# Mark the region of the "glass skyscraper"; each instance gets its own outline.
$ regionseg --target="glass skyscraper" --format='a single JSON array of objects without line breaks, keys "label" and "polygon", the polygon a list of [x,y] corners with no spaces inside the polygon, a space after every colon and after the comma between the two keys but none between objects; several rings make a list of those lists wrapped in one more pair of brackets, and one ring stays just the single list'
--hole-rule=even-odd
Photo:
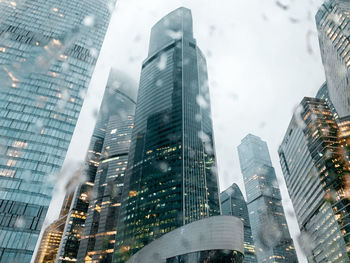
[{"label": "glass skyscraper", "polygon": [[58,219],[56,220],[47,227],[44,232],[35,258],[35,263],[54,263],[56,259],[57,254],[60,244],[65,225],[67,218],[72,201],[74,193],[67,191]]},{"label": "glass skyscraper", "polygon": [[125,182],[121,214],[116,241],[115,262],[123,262],[142,247],[166,233],[185,224],[214,215],[220,214],[215,154],[211,116],[207,69],[205,57],[198,47],[193,36],[191,11],[185,8],[179,8],[167,15],[152,27],[148,56],[142,65],[142,69],[135,115],[135,124],[132,137]]},{"label": "glass skyscraper", "polygon": [[[123,172],[124,163],[119,165],[119,161],[115,164],[118,150],[123,151],[128,143],[126,131],[131,128],[132,124],[124,126],[118,131],[119,125],[117,121],[132,122],[129,116],[133,114],[135,109],[135,100],[137,92],[136,84],[130,78],[120,71],[111,70],[109,77],[101,104],[93,134],[92,135],[86,159],[86,166],[84,172],[86,181],[79,185],[76,190],[65,227],[57,259],[60,262],[69,262],[76,261],[81,240],[88,238],[95,240],[97,229],[95,234],[83,236],[84,226],[89,222],[86,222],[88,210],[92,207],[90,214],[94,211],[101,211],[103,192],[104,187],[107,181],[103,183],[100,179],[102,172],[104,180],[108,180],[108,184],[114,178],[119,182],[119,177]],[[108,169],[102,169],[110,166],[110,161],[115,166],[115,173]],[[113,204],[108,202],[103,205],[103,210],[108,207]],[[106,172],[108,172],[110,178],[106,178]],[[94,244],[89,247],[93,251]],[[98,226],[98,220],[93,223]],[[106,198],[112,198],[109,194]],[[108,151],[112,151],[110,156]],[[120,157],[122,160],[126,157]]]},{"label": "glass skyscraper", "polygon": [[252,232],[249,217],[247,205],[245,201],[242,193],[238,185],[234,184],[228,188],[220,194],[221,207],[222,211],[222,215],[229,215],[237,217],[241,219],[243,223],[244,227],[244,263],[256,263],[257,261],[255,253],[255,247],[252,235]]},{"label": "glass skyscraper", "polygon": [[350,20],[350,2],[346,0],[327,0],[320,8],[316,15],[316,23],[317,27],[321,52],[330,98],[334,105],[340,117],[344,117],[350,115],[350,96],[349,81],[350,75],[349,71],[350,65],[350,41],[349,39],[350,33],[348,24]]},{"label": "glass skyscraper", "polygon": [[298,262],[293,242],[290,236],[281,200],[281,197],[274,168],[272,165],[268,149],[267,144],[258,137],[249,133],[245,138],[242,139],[241,143],[238,147],[240,165],[244,180],[247,199],[247,203],[252,231],[256,252],[258,262]]},{"label": "glass skyscraper", "polygon": [[301,238],[305,240],[303,249],[308,258],[309,262],[349,262],[350,235],[349,237],[350,225],[349,201],[350,193],[349,185],[350,179],[349,162],[343,152],[348,146],[346,140],[347,134],[340,132],[332,113],[325,100],[314,98],[304,98],[301,103],[302,111],[293,116],[279,150],[280,162],[301,232]]},{"label": "glass skyscraper", "polygon": [[124,98],[127,102],[128,108],[124,107],[122,111],[126,112],[122,116],[118,115],[111,115],[106,129],[106,133],[93,188],[93,197],[90,201],[85,225],[81,239],[78,253],[77,262],[93,262],[97,261],[106,263],[111,262],[114,249],[115,239],[117,225],[121,203],[121,199],[124,183],[125,171],[127,166],[129,149],[134,118],[135,106],[135,102],[129,98]]},{"label": "glass skyscraper", "polygon": [[114,1],[93,0],[64,0],[60,1],[48,0],[16,1],[0,1],[0,124],[0,262],[29,262],[50,202],[53,183],[48,176],[58,173],[62,165],[83,102],[82,93],[86,91],[104,38],[111,14],[110,7],[114,5]]},{"label": "glass skyscraper", "polygon": [[326,101],[329,108],[331,110],[335,120],[338,120],[339,117],[337,112],[330,98],[329,93],[328,87],[326,81],[320,88],[317,93],[316,96],[316,98],[322,99]]}]

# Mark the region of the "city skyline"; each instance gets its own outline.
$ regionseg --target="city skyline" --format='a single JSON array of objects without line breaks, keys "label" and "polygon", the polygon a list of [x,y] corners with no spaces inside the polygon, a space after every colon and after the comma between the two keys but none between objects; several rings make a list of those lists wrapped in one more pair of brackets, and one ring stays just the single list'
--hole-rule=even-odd
[{"label": "city skyline", "polygon": [[[257,133],[263,137],[265,137],[261,135],[265,132],[262,130],[270,130],[270,126],[265,123],[265,125],[262,123],[264,122],[256,122],[256,126],[259,126],[258,129],[258,130],[262,131],[262,134]],[[227,182],[223,184],[226,185],[229,183],[233,183],[231,182],[237,179],[233,178],[234,177],[240,177],[240,174],[234,172],[229,175],[224,176],[225,178],[228,177],[229,179],[224,180]],[[236,170],[237,170],[237,160],[235,165],[226,165],[220,166],[220,164],[219,165],[219,173],[223,174],[223,169],[227,169],[224,167],[230,167]],[[214,53],[208,59],[210,66],[210,61],[214,59],[216,57],[215,50],[214,48],[210,50]],[[278,171],[278,168],[279,170],[278,163],[276,164],[274,160],[274,164]],[[235,99],[232,101],[239,100],[242,98],[239,94],[238,98],[239,97],[238,99]],[[259,21],[264,21],[262,17],[259,17]],[[290,104],[291,106],[290,102],[287,106],[288,109],[288,106],[291,110],[292,106],[291,108]],[[282,128],[283,125],[280,126],[281,130],[287,126],[283,127]],[[305,49],[307,48],[305,48],[306,44],[304,42],[305,46],[302,47]],[[206,48],[204,48],[205,53],[207,52]],[[207,28],[210,29],[210,27],[208,24]],[[217,29],[220,27],[216,26],[217,27],[216,31],[217,32],[218,32]],[[255,112],[252,108],[251,111],[251,112]],[[215,123],[216,118],[213,118]],[[233,132],[237,132],[233,129],[232,130]],[[230,148],[233,148],[235,144],[231,144],[234,145]],[[320,82],[319,84],[318,82],[318,86],[322,83]],[[311,92],[309,89],[309,96]],[[265,126],[261,128],[260,124],[262,124],[261,126]],[[280,10],[278,11],[282,12],[284,11]],[[317,54],[317,51],[313,52]],[[268,140],[268,141],[270,145],[270,140]],[[232,155],[232,153],[234,151],[230,151]],[[224,189],[224,187],[221,187],[221,189]],[[304,53],[307,55],[308,55],[306,52]],[[267,22],[262,22],[265,23],[269,23]],[[220,158],[219,157],[219,162],[220,162]],[[279,136],[275,136],[273,137],[277,137]],[[273,151],[271,148],[271,152]],[[218,137],[220,136],[215,135]],[[223,182],[223,181],[222,179],[221,182]],[[288,18],[287,16],[286,20]],[[239,24],[240,23],[236,24],[239,25]],[[227,135],[226,138],[228,138]],[[247,128],[242,128],[245,129]],[[220,171],[221,168],[221,173]]]},{"label": "city skyline", "polygon": [[[288,125],[287,121],[298,101],[305,95],[313,95],[324,81],[323,70],[318,45],[314,16],[322,1],[313,1],[309,3],[299,2],[289,6],[287,12],[274,4],[274,0],[263,5],[259,0],[248,3],[239,2],[233,5],[228,1],[223,1],[220,6],[206,1],[201,5],[187,1],[175,1],[168,3],[153,1],[148,4],[136,1],[120,2],[117,6],[92,82],[87,100],[88,105],[81,117],[80,123],[86,123],[83,129],[77,127],[77,142],[73,142],[68,156],[69,160],[78,160],[82,139],[90,137],[89,123],[94,113],[101,90],[107,78],[106,73],[110,66],[121,67],[137,81],[141,63],[147,51],[144,47],[148,40],[147,29],[163,15],[179,6],[183,5],[191,8],[196,18],[194,25],[197,30],[197,37],[201,42],[210,68],[210,84],[214,84],[212,91],[213,116],[218,160],[219,177],[222,190],[235,182],[244,190],[239,170],[238,157],[235,147],[239,144],[239,138],[250,132],[254,132],[267,140],[270,146],[272,158],[281,188],[284,204],[294,240],[298,237],[297,225],[293,219],[293,209],[286,193],[278,158],[277,149],[283,137],[283,129]],[[243,82],[242,77],[247,77],[247,72],[257,72],[262,69],[265,73],[256,75],[256,81]],[[143,23],[132,24],[131,17],[143,17]],[[224,118],[228,109],[233,114],[228,123]],[[258,98],[263,98],[267,103],[258,102],[255,108],[251,108],[253,102],[257,102]],[[248,7],[250,11],[243,18],[243,12],[237,11]],[[247,65],[246,60],[253,57],[256,63]],[[235,69],[239,74],[228,73],[225,68]],[[236,129],[231,123],[235,123],[239,118],[240,128]],[[270,75],[270,71],[277,71],[282,77]],[[286,98],[282,104],[272,98]],[[227,41],[228,45],[222,46],[220,39]],[[263,53],[256,53],[254,49],[263,49]],[[264,28],[268,28],[266,34],[261,34]],[[254,55],[247,54],[248,50],[252,50]],[[272,110],[279,105],[280,111]],[[275,60],[266,59],[271,55]],[[285,94],[281,95],[281,86]],[[237,70],[237,65],[244,65]],[[258,92],[248,98],[254,91]],[[248,42],[242,42],[246,37]],[[295,74],[301,75],[295,79]],[[284,68],[288,60],[288,67]],[[117,36],[122,34],[123,38]],[[118,52],[124,50],[129,52]]]}]

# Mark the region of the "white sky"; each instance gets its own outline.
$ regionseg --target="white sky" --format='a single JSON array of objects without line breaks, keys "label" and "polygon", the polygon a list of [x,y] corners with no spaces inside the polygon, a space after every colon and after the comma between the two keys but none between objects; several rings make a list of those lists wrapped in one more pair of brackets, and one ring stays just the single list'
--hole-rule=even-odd
[{"label": "white sky", "polygon": [[[307,262],[301,254],[296,239],[298,227],[293,217],[293,211],[284,182],[277,151],[291,118],[294,109],[304,96],[314,96],[325,79],[319,50],[314,15],[322,0],[285,1],[265,0],[191,0],[174,0],[170,1],[158,0],[119,0],[110,25],[90,86],[64,166],[73,168],[72,162],[84,160],[95,120],[93,112],[99,108],[110,67],[112,66],[126,73],[138,82],[142,63],[147,56],[150,29],[158,20],[171,11],[181,6],[187,7],[192,10],[195,37],[198,45],[205,54],[207,59],[219,177],[221,191],[236,182],[244,193],[244,186],[238,159],[237,148],[241,139],[249,133],[259,136],[267,142],[282,192],[283,202],[291,234],[297,247],[300,262]],[[56,190],[53,202],[47,219],[51,221],[57,216],[63,191]]]}]

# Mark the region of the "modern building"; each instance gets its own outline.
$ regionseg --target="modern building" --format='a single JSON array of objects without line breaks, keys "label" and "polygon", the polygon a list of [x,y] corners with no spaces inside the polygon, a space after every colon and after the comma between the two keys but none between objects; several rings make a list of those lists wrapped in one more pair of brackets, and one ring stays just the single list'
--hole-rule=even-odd
[{"label": "modern building", "polygon": [[247,205],[242,193],[240,189],[237,184],[233,184],[228,188],[225,191],[221,192],[220,196],[222,215],[230,216],[234,216],[241,219],[244,227],[244,263],[256,263],[257,261],[255,253],[255,247],[252,234]]},{"label": "modern building", "polygon": [[29,262],[31,258],[51,200],[53,185],[53,180],[49,180],[49,175],[57,174],[62,166],[83,102],[82,94],[87,90],[107,28],[111,14],[110,6],[113,6],[115,1],[93,0],[38,0],[34,1],[0,1],[0,80],[1,85],[0,100],[0,150],[0,262]]},{"label": "modern building", "polygon": [[350,96],[349,81],[350,75],[349,71],[350,63],[350,43],[349,39],[350,33],[348,29],[348,24],[350,20],[350,2],[346,0],[327,0],[320,8],[316,15],[316,23],[318,31],[319,41],[321,52],[330,98],[334,105],[340,117],[345,117],[350,115]]},{"label": "modern building", "polygon": [[[99,165],[103,163],[104,168],[108,162],[109,157],[114,158],[108,155],[108,150],[112,150],[114,155],[116,152],[116,148],[124,149],[127,142],[121,141],[124,135],[118,137],[119,147],[116,141],[111,142],[116,139],[115,135],[121,135],[122,130],[117,132],[118,125],[123,125],[116,123],[116,120],[123,120],[127,122],[131,121],[129,116],[133,114],[135,109],[135,100],[137,92],[137,87],[133,80],[120,71],[111,70],[109,77],[101,104],[93,134],[91,138],[86,160],[85,175],[86,180],[77,187],[66,223],[65,229],[57,258],[58,262],[71,262],[77,260],[78,252],[83,233],[84,226],[87,224],[86,220],[90,201],[96,200],[95,193],[104,188],[97,187],[99,181],[95,182],[100,176],[100,170]],[[108,133],[107,131],[112,125],[114,128]],[[107,149],[107,143],[111,143],[110,148],[112,149]],[[114,175],[119,175],[120,173],[116,171]],[[129,125],[122,129],[129,129]]]},{"label": "modern building", "polygon": [[64,228],[72,201],[73,196],[74,192],[67,192],[66,196],[65,196],[61,210],[58,219],[56,220],[47,227],[44,232],[35,258],[35,263],[54,263],[56,259],[57,254],[62,237],[63,232]]},{"label": "modern building", "polygon": [[164,234],[184,225],[211,216],[220,214],[220,208],[214,143],[213,138],[207,70],[205,58],[193,38],[192,19],[191,10],[184,8],[179,8],[165,16],[152,27],[148,56],[142,65],[142,69],[135,115],[135,120],[124,187],[123,200],[116,241],[116,249],[113,262],[123,262],[143,247]]},{"label": "modern building", "polygon": [[128,260],[127,263],[190,263],[194,262],[199,263],[211,263],[224,262],[243,263],[243,225],[240,219],[232,216],[214,216],[192,222],[165,234],[159,238],[144,247]]},{"label": "modern building", "polygon": [[290,197],[292,201],[301,233],[301,237],[309,241],[305,244],[304,251],[308,258],[309,262],[349,262],[349,252],[350,244],[349,235],[350,227],[349,200],[350,194],[349,183],[350,176],[348,162],[343,154],[344,147],[347,146],[343,136],[339,133],[339,129],[331,111],[325,100],[305,97],[300,104],[303,110],[299,114],[305,125],[301,125],[296,119],[296,115],[293,116],[279,150],[280,161]]},{"label": "modern building", "polygon": [[298,262],[293,242],[290,236],[281,200],[280,192],[274,168],[273,168],[266,142],[254,135],[249,134],[243,139],[238,147],[238,151],[241,170],[243,175],[247,199],[247,203],[252,232],[255,245],[257,259],[259,263],[262,262]]},{"label": "modern building", "polygon": [[[125,116],[114,115],[110,117],[106,131],[102,153],[96,175],[93,190],[93,197],[90,202],[82,238],[81,239],[78,253],[77,262],[111,262],[115,243],[115,238],[121,203],[121,199],[124,183],[125,171],[127,166],[129,149],[134,117],[134,107],[130,107],[129,113]],[[130,100],[130,106],[135,106],[135,102]]]},{"label": "modern building", "polygon": [[332,113],[335,120],[338,120],[339,118],[338,114],[330,98],[329,93],[328,87],[326,81],[320,88],[317,93],[316,96],[316,98],[325,100],[328,106]]}]

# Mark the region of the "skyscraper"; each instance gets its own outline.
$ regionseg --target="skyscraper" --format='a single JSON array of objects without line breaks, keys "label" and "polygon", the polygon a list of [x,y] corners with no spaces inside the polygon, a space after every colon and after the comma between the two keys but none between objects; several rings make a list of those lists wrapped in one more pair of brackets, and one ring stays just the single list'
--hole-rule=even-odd
[{"label": "skyscraper", "polygon": [[148,56],[142,65],[142,69],[135,115],[135,124],[132,137],[124,188],[122,208],[116,241],[115,262],[123,262],[132,254],[160,236],[185,224],[214,215],[220,214],[215,154],[211,116],[209,92],[206,62],[203,54],[198,47],[193,36],[191,11],[185,8],[179,8],[167,15],[152,27]]},{"label": "skyscraper", "polygon": [[114,5],[115,1],[69,0],[58,1],[50,0],[35,0],[31,1],[1,1],[0,6],[0,117],[1,121],[0,134],[0,219],[1,223],[0,262],[29,262],[50,202],[53,183],[49,176],[57,173],[61,168],[83,101],[81,94],[86,91],[107,29],[111,13],[109,7]]},{"label": "skyscraper", "polygon": [[[120,134],[119,138],[123,138],[124,134],[117,130],[121,124],[115,122],[119,120],[126,122],[131,122],[129,116],[134,113],[135,107],[135,101],[137,90],[136,84],[127,75],[115,70],[111,70],[109,77],[101,104],[93,134],[91,138],[86,160],[86,167],[84,173],[85,177],[85,181],[76,188],[72,204],[65,228],[57,259],[61,262],[69,262],[77,260],[79,246],[83,233],[83,229],[86,224],[86,219],[90,201],[96,200],[94,196],[99,190],[103,192],[103,188],[97,186],[100,180],[94,181],[101,176],[99,167],[100,163],[104,167],[108,166],[108,160],[112,159],[114,166],[116,160],[113,155],[117,154],[116,149],[124,149],[127,142],[116,140],[115,136]],[[110,177],[108,181],[112,180],[112,172],[104,168],[104,173],[108,171]],[[121,172],[115,170],[115,176],[122,174]],[[108,155],[109,150],[113,150],[113,154]],[[122,129],[131,129],[127,126]],[[107,149],[108,144],[111,144],[109,148]],[[95,203],[90,205],[95,207]],[[106,131],[113,127],[109,132]],[[96,194],[96,197],[102,198]],[[117,143],[121,144],[118,147]],[[125,160],[125,157],[120,158]]]},{"label": "skyscraper", "polygon": [[77,262],[85,262],[89,260],[107,263],[111,262],[114,249],[115,239],[117,225],[121,203],[121,199],[124,183],[125,172],[127,165],[129,148],[131,139],[131,134],[133,127],[135,104],[133,100],[126,98],[129,100],[128,104],[130,105],[129,109],[125,109],[125,116],[111,115],[107,126],[106,133],[93,188],[93,197],[90,201],[83,234],[81,238],[77,260]]},{"label": "skyscraper", "polygon": [[228,188],[220,194],[221,207],[222,211],[222,215],[228,215],[235,216],[241,219],[243,223],[244,227],[244,263],[256,263],[257,261],[255,253],[255,247],[252,235],[252,232],[249,217],[247,205],[245,201],[242,193],[238,185],[234,184]]},{"label": "skyscraper", "polygon": [[298,262],[294,246],[288,228],[281,200],[281,197],[274,169],[272,165],[268,149],[267,144],[258,137],[249,133],[245,138],[242,139],[241,143],[238,147],[238,151],[241,169],[244,179],[249,215],[256,252],[258,262]]},{"label": "skyscraper", "polygon": [[350,20],[350,2],[346,0],[327,0],[320,8],[316,15],[316,21],[323,64],[325,69],[325,72],[330,98],[334,105],[340,117],[344,117],[350,115],[350,97],[349,80],[350,76],[349,72],[350,62],[350,43],[349,39],[350,33],[347,26]]},{"label": "skyscraper", "polygon": [[339,117],[337,112],[330,98],[329,93],[328,87],[326,81],[320,88],[317,93],[316,96],[316,98],[322,99],[326,101],[328,106],[331,111],[333,115],[335,120],[338,120]]},{"label": "skyscraper", "polygon": [[350,222],[349,209],[349,184],[350,180],[349,167],[343,152],[346,145],[343,135],[339,133],[339,128],[325,100],[313,98],[304,98],[301,103],[302,110],[293,116],[279,150],[280,162],[301,232],[301,238],[305,241],[303,249],[310,262],[349,262],[349,253],[350,241],[348,235],[350,228],[348,222]]},{"label": "skyscraper", "polygon": [[35,259],[34,263],[54,263],[56,259],[57,254],[61,240],[67,218],[72,201],[73,195],[75,193],[67,191],[58,219],[51,223],[45,230],[42,237]]}]

